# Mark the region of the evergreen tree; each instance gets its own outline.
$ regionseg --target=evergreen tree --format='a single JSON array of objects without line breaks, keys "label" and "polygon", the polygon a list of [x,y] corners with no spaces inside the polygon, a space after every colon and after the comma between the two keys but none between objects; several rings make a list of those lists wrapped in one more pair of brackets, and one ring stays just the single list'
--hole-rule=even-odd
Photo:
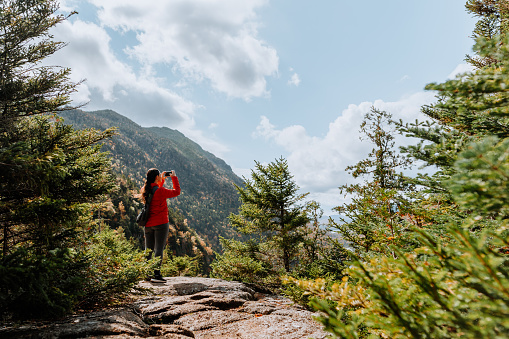
[{"label": "evergreen tree", "polygon": [[0,2],[0,23],[2,31],[0,38],[1,57],[0,76],[0,217],[3,231],[2,239],[2,253],[7,255],[12,247],[20,243],[32,243],[40,250],[61,247],[53,241],[65,239],[69,228],[75,228],[76,221],[84,210],[81,204],[109,191],[113,186],[107,158],[99,152],[100,146],[94,144],[112,135],[112,129],[101,132],[93,130],[75,131],[69,126],[64,126],[57,116],[47,115],[62,110],[70,102],[69,95],[77,85],[69,81],[69,69],[41,66],[41,61],[62,48],[66,44],[53,41],[49,29],[67,18],[62,15],[55,15],[59,5],[54,1],[24,1],[10,0]]},{"label": "evergreen tree", "polygon": [[258,235],[262,242],[266,242],[275,250],[286,272],[290,272],[292,263],[304,239],[305,229],[308,219],[304,206],[298,204],[307,194],[298,194],[299,188],[293,179],[285,159],[281,158],[265,166],[256,161],[256,170],[252,170],[251,180],[245,178],[245,187],[236,186],[242,203],[238,214],[230,214],[231,225],[241,233]]},{"label": "evergreen tree", "polygon": [[396,131],[392,124],[392,116],[389,112],[382,111],[372,107],[370,112],[366,113],[360,127],[360,132],[365,135],[360,137],[361,140],[366,140],[375,146],[369,154],[367,158],[352,166],[348,166],[346,170],[351,172],[352,176],[356,178],[369,175],[374,182],[382,189],[401,189],[403,184],[401,176],[397,172],[398,169],[402,169],[408,167],[411,162],[398,153],[394,146],[395,146],[394,136]]},{"label": "evergreen tree", "polygon": [[[347,241],[347,245],[351,247],[357,256],[362,257],[381,254],[395,256],[394,251],[388,246],[392,244],[400,248],[406,247],[410,248],[415,245],[409,237],[407,232],[408,224],[403,218],[409,205],[401,192],[410,188],[404,183],[402,175],[398,171],[410,165],[409,160],[399,154],[395,148],[394,136],[395,130],[391,122],[391,114],[373,107],[370,112],[366,114],[361,125],[362,139],[366,138],[374,147],[367,158],[352,166],[346,168],[354,178],[365,178],[362,183],[341,186],[340,191],[347,197],[351,197],[351,202],[335,208],[339,215],[339,221],[329,220],[330,226],[340,234],[342,241]],[[335,245],[345,253],[349,253],[344,248],[343,242],[335,240]]]},{"label": "evergreen tree", "polygon": [[[367,261],[356,261],[349,273],[353,279],[345,278],[343,282],[325,290],[325,281],[301,282],[300,286],[325,299],[332,300],[337,304],[317,300],[313,305],[325,315],[320,319],[329,331],[342,338],[377,337],[446,338],[505,338],[509,336],[508,310],[509,306],[509,240],[508,223],[509,153],[507,85],[509,81],[509,40],[505,34],[500,34],[489,39],[479,38],[474,48],[478,56],[495,60],[480,67],[474,72],[440,84],[430,84],[426,88],[440,91],[440,100],[430,112],[440,123],[429,131],[415,129],[413,135],[439,136],[433,144],[414,149],[429,164],[439,164],[443,174],[432,193],[439,194],[440,190],[450,198],[456,209],[464,211],[460,219],[450,218],[451,213],[444,213],[442,226],[450,237],[446,242],[422,229],[413,229],[423,246],[412,253],[402,254],[397,259],[377,258]],[[507,5],[504,1],[469,1],[468,5],[478,4],[480,9],[490,3],[495,10]]]},{"label": "evergreen tree", "polygon": [[[468,11],[479,17],[473,36],[480,41],[485,41],[493,46],[487,49],[474,48],[477,60],[487,59],[491,61],[475,63],[476,68],[484,72],[483,79],[462,83],[466,78],[462,77],[441,85],[429,84],[425,89],[437,91],[437,104],[427,105],[422,108],[422,113],[429,117],[428,121],[411,124],[399,123],[400,131],[410,137],[418,138],[422,141],[418,145],[403,148],[403,152],[407,152],[412,158],[420,160],[430,166],[436,166],[439,170],[436,176],[430,180],[424,180],[419,183],[431,188],[437,188],[436,181],[447,180],[454,172],[454,164],[458,154],[465,149],[466,145],[482,136],[495,135],[502,137],[508,136],[507,120],[492,109],[502,109],[507,95],[497,90],[501,80],[496,74],[502,51],[498,51],[497,43],[506,33],[509,28],[507,24],[509,17],[509,6],[506,1],[490,0],[469,0],[466,5]],[[480,29],[485,26],[490,29]],[[468,55],[467,60],[473,60]],[[426,179],[431,179],[427,176],[422,177]],[[438,187],[437,191],[444,191]]]},{"label": "evergreen tree", "polygon": [[503,138],[508,136],[508,119],[494,111],[502,108],[506,95],[497,91],[498,76],[493,73],[499,66],[500,51],[496,42],[506,35],[509,15],[509,6],[506,1],[490,0],[468,0],[466,6],[468,11],[479,18],[473,33],[473,38],[493,45],[488,49],[474,49],[474,57],[467,55],[466,60],[479,70],[479,79],[472,82],[467,75],[462,75],[456,80],[443,84],[430,84],[425,88],[437,91],[437,100],[435,104],[423,106],[421,111],[429,118],[426,122],[404,123],[400,121],[397,125],[402,134],[420,140],[417,145],[402,147],[402,152],[407,153],[411,158],[421,161],[434,174],[423,173],[412,179],[412,183],[424,188],[413,200],[421,202],[413,206],[412,216],[420,221],[415,224],[432,224],[436,234],[442,232],[441,238],[448,237],[443,232],[443,225],[448,221],[462,222],[470,212],[458,208],[446,183],[458,171],[454,165],[460,153],[466,150],[469,144],[483,137],[493,135]]},{"label": "evergreen tree", "polygon": [[[475,26],[472,37],[476,40],[480,38],[489,40],[498,38],[504,36],[509,29],[509,4],[504,0],[468,0],[466,4],[467,11],[479,18]],[[476,55],[473,57],[467,55],[465,60],[478,69],[492,65],[498,62],[494,55],[486,55],[482,56]]]},{"label": "evergreen tree", "polygon": [[[119,274],[103,285],[97,283],[108,270],[95,270],[94,258],[108,258],[92,252],[90,244],[100,238],[91,238],[96,222],[91,219],[94,208],[115,185],[115,179],[110,171],[111,164],[106,154],[101,152],[99,142],[113,135],[114,130],[99,131],[91,129],[78,131],[64,124],[56,113],[67,108],[70,93],[75,90],[76,84],[69,82],[69,69],[41,66],[41,61],[62,48],[65,44],[53,41],[48,29],[65,20],[65,16],[55,14],[58,8],[55,0],[7,0],[0,2],[0,221],[1,228],[0,241],[2,249],[0,256],[0,311],[21,316],[59,316],[71,310],[81,300],[94,300],[129,290],[146,268],[146,261],[141,253],[125,253],[125,259],[100,263],[105,267],[117,269]],[[104,241],[113,247],[128,248],[119,237],[106,235],[110,240]]]},{"label": "evergreen tree", "polygon": [[1,138],[16,132],[15,124],[19,118],[45,113],[51,113],[62,110],[70,103],[69,95],[75,90],[77,85],[69,80],[70,69],[53,66],[42,66],[40,62],[66,45],[62,42],[55,42],[49,32],[50,28],[67,19],[65,15],[56,15],[59,6],[56,0],[2,0],[0,4],[0,28],[0,133]]},{"label": "evergreen tree", "polygon": [[56,248],[70,247],[75,239],[74,231],[78,229],[83,218],[91,207],[94,200],[107,193],[114,187],[115,181],[110,171],[110,162],[105,153],[100,153],[100,146],[95,143],[111,135],[112,131],[99,132],[94,130],[76,131],[51,117],[42,115],[37,117],[22,118],[17,125],[17,131],[24,139],[13,144],[16,153],[4,150],[10,146],[6,144],[0,156],[2,170],[0,188],[0,213],[2,220],[3,231],[1,235],[2,253],[6,255],[19,246],[30,247],[41,254]]}]

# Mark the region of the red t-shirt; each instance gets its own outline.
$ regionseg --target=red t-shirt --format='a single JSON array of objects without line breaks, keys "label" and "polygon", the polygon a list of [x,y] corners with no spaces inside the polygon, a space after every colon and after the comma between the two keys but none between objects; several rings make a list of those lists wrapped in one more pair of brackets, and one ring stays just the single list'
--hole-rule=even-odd
[{"label": "red t-shirt", "polygon": [[[172,198],[178,196],[181,192],[181,191],[178,179],[175,175],[173,178],[172,176],[173,189],[168,189],[163,187],[164,181],[160,183],[159,188],[155,192],[150,205],[150,209],[149,218],[145,226],[145,227],[149,227],[164,224],[169,222],[167,200],[168,198]],[[157,184],[152,182],[151,188],[155,187]]]}]

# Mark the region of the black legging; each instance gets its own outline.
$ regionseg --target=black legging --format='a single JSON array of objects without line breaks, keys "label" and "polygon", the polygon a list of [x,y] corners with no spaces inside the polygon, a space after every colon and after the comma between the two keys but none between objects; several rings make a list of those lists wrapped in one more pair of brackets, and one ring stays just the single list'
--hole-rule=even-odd
[{"label": "black legging", "polygon": [[149,227],[144,227],[145,239],[145,249],[150,250],[147,259],[152,259],[152,253],[154,253],[156,257],[160,257],[159,267],[161,266],[163,257],[163,252],[166,244],[169,231],[169,223],[166,223],[155,226]]}]

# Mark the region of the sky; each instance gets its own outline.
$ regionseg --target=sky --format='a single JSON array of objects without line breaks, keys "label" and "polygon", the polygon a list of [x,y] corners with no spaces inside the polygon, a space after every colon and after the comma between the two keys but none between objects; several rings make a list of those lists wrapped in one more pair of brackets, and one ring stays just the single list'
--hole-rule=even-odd
[{"label": "sky", "polygon": [[308,199],[319,201],[326,215],[334,214],[331,209],[345,201],[339,192],[338,186],[354,182],[344,168],[365,158],[373,146],[360,138],[359,125],[372,106],[391,113],[393,118],[411,122],[424,119],[419,107],[434,102],[434,93],[424,90],[425,84],[444,81],[470,69],[464,62],[465,55],[471,53],[473,42],[471,35],[476,19],[466,12],[463,0],[435,0],[419,1],[397,0],[321,0],[315,1],[287,0],[62,0],[60,9],[62,13],[78,12],[52,30],[55,40],[69,43],[47,61],[51,64],[72,68],[72,81],[85,80],[72,97],[74,104],[87,103],[83,110],[112,109],[142,126],[163,126],[178,130],[210,152],[227,162],[238,175],[249,178],[256,161],[265,165],[281,157],[287,159],[289,168],[302,192],[310,192]]}]

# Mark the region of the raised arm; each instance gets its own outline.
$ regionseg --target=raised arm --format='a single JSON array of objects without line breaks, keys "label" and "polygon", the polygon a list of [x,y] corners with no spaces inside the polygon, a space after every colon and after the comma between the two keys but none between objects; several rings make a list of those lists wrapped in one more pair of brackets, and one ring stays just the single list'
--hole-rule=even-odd
[{"label": "raised arm", "polygon": [[173,171],[172,175],[170,175],[171,179],[172,179],[173,189],[169,189],[162,187],[163,195],[164,198],[172,198],[177,196],[180,195],[181,191],[179,183],[177,176],[176,176]]}]

